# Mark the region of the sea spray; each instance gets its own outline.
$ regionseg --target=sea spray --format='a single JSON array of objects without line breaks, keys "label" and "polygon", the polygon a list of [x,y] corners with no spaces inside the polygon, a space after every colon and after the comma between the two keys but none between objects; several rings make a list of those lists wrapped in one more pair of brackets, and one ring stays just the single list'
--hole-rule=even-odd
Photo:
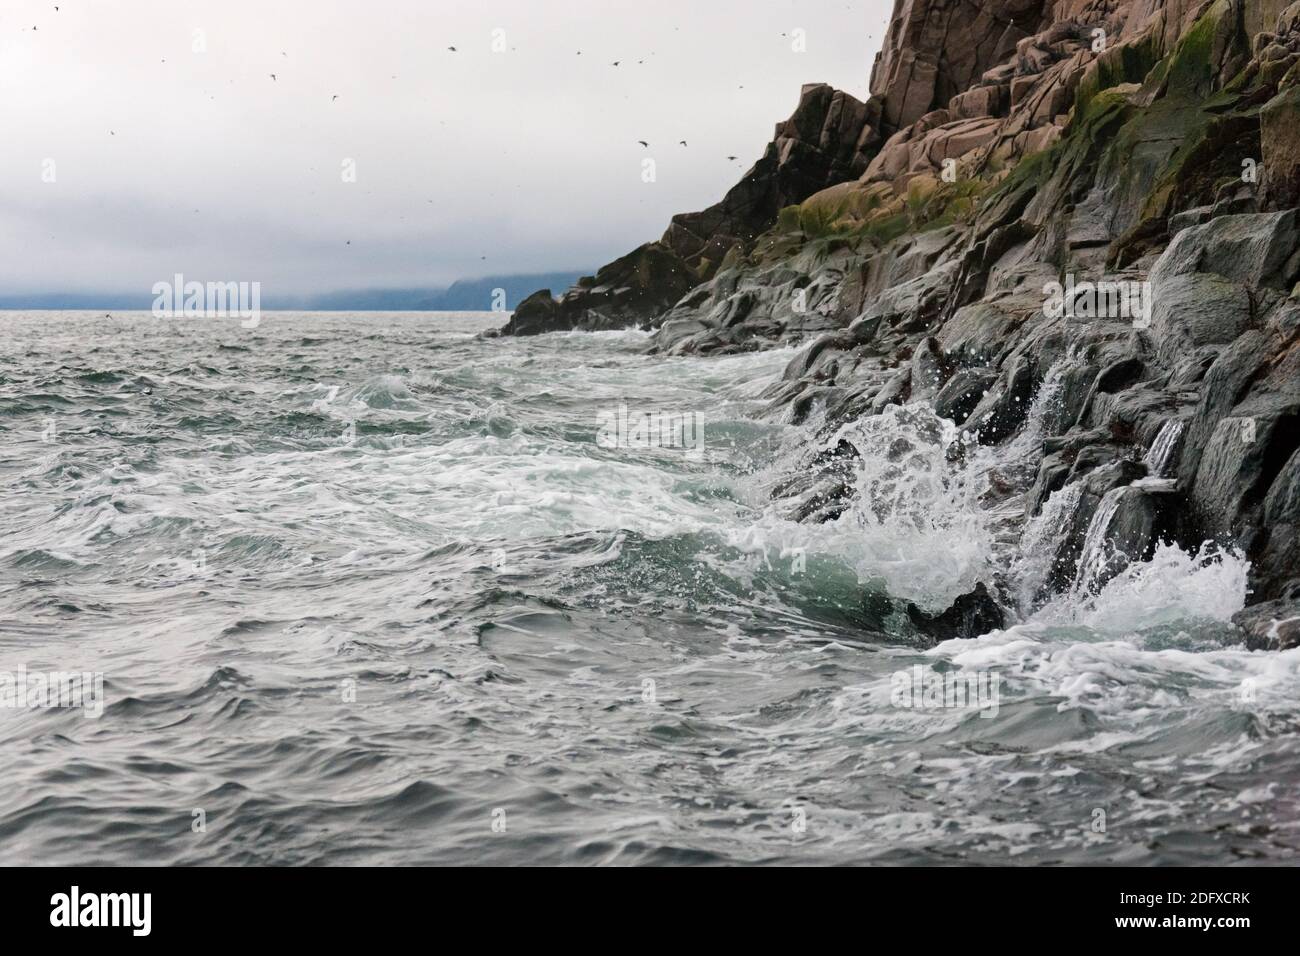
[{"label": "sea spray", "polygon": [[[852,464],[852,499],[836,520],[811,525],[788,521],[772,505],[761,516],[762,540],[789,553],[798,548],[810,554],[832,555],[853,569],[861,582],[882,581],[892,596],[912,601],[929,610],[941,610],[991,574],[995,542],[990,516],[977,501],[984,482],[968,456],[969,444],[955,424],[938,416],[927,403],[889,407],[882,412],[841,426],[824,445],[829,451],[846,442],[860,455]],[[752,546],[753,534],[731,535],[728,542],[739,547]]]},{"label": "sea spray", "polygon": [[1109,578],[1115,569],[1117,553],[1111,534],[1111,525],[1124,497],[1132,491],[1126,486],[1110,490],[1102,499],[1091,519],[1077,565],[1073,591],[1077,593],[1088,593],[1098,590]]},{"label": "sea spray", "polygon": [[1149,561],[1130,564],[1111,579],[1095,595],[1078,589],[1057,597],[1035,616],[1035,620],[1083,625],[1100,631],[1129,633],[1178,621],[1206,621],[1229,622],[1234,614],[1243,609],[1248,591],[1249,560],[1234,550],[1221,551],[1208,544],[1190,553],[1171,543],[1158,544]]},{"label": "sea spray", "polygon": [[1083,485],[1078,481],[1067,484],[1051,494],[1037,515],[1027,521],[1022,532],[1019,551],[1012,563],[1009,576],[1015,585],[1018,606],[1022,613],[1030,613],[1045,599],[1044,591],[1051,576],[1065,536],[1082,497]]}]

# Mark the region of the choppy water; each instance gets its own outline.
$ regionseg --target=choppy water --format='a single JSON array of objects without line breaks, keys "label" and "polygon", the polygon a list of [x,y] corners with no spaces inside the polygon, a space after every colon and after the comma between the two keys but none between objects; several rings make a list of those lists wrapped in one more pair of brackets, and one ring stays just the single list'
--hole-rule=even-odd
[{"label": "choppy water", "polygon": [[[909,637],[881,592],[938,608],[1000,560],[1028,579],[1043,555],[999,554],[994,524],[978,513],[973,488],[935,476],[942,457],[916,455],[904,480],[869,462],[861,483],[874,504],[812,529],[782,521],[767,498],[809,432],[763,418],[761,394],[793,352],[716,359],[643,357],[637,332],[480,341],[472,334],[498,320],[479,316],[267,316],[255,331],[233,321],[0,314],[0,671],[99,670],[107,699],[99,720],[70,709],[0,708],[0,858],[12,863],[141,862],[161,863],[1278,862],[1298,855],[1300,653],[1250,653],[1230,644],[1223,620],[1242,604],[1243,569],[1232,562],[1202,564],[1172,549],[1119,577],[1097,598],[1064,597],[1004,631],[927,650]],[[618,407],[703,413],[706,454],[598,445],[598,415]],[[897,681],[916,667],[999,680],[996,717],[972,709],[895,707]],[[857,423],[863,443],[895,441],[908,420]],[[1026,537],[1045,550],[1050,527]]]}]

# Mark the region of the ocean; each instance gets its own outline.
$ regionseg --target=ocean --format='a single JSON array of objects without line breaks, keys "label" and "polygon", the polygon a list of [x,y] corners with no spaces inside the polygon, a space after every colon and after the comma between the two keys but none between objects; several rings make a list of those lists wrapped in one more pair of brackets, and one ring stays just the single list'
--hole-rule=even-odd
[{"label": "ocean", "polygon": [[[0,792],[0,859],[12,864],[822,864],[1222,864],[1294,861],[1300,848],[1300,652],[1246,652],[1227,621],[1246,599],[1245,561],[1166,549],[1101,588],[1038,599],[1063,505],[1059,500],[1019,538],[1004,534],[1009,515],[980,506],[988,470],[1037,465],[1033,431],[1000,449],[950,454],[960,436],[924,406],[896,408],[827,437],[815,421],[797,427],[766,398],[794,349],[716,358],[646,356],[648,334],[636,331],[481,340],[503,315],[268,313],[254,329],[226,319],[157,319],[145,313],[0,313],[0,748],[8,784]],[[809,448],[845,437],[864,450],[854,504],[833,522],[796,524],[771,491],[805,466]],[[938,612],[975,583],[997,579],[1023,598],[1005,629],[931,647],[907,626],[907,603]],[[55,672],[88,675],[71,704],[50,692]]]}]

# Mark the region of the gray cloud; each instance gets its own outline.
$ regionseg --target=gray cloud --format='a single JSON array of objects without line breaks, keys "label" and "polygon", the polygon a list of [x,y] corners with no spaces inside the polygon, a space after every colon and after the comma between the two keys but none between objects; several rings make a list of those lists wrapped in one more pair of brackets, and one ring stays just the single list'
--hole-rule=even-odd
[{"label": "gray cloud", "polygon": [[[890,9],[887,0],[724,0],[642,3],[587,0],[385,0],[364,4],[357,0],[134,0],[112,3],[11,1],[0,30],[0,124],[6,140],[0,167],[0,292],[146,289],[169,275],[262,281],[266,296],[345,287],[435,285],[482,274],[593,267],[662,232],[671,214],[715,202],[758,155],[806,82],[825,81],[865,97],[871,61]],[[658,181],[642,183],[641,160],[656,160]],[[794,52],[789,33],[806,30],[806,53]],[[343,161],[355,161],[356,182],[343,182]],[[493,37],[504,37],[505,51],[492,52]],[[41,180],[52,159],[55,182]]]}]

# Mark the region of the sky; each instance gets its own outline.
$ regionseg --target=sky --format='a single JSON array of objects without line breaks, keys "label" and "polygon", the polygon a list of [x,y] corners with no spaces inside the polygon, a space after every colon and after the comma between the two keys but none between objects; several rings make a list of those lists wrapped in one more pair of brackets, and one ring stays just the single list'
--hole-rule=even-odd
[{"label": "sky", "polygon": [[[790,115],[803,83],[826,82],[865,99],[891,0],[147,0],[58,0],[3,0],[0,22],[0,293],[144,291],[179,272],[196,281],[261,281],[264,296],[310,294],[342,289],[444,286],[459,278],[596,267],[663,233],[672,215],[712,205],[760,157],[776,122]],[[655,181],[642,181],[645,158],[655,160]]]}]

